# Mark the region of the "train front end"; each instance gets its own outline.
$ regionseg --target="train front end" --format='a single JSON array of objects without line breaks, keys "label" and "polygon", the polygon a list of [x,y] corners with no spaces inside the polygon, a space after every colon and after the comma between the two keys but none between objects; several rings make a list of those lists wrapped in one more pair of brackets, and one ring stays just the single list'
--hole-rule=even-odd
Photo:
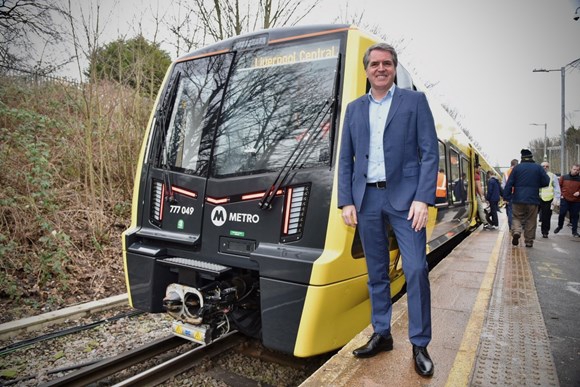
[{"label": "train front end", "polygon": [[153,313],[166,312],[174,317],[173,332],[206,345],[233,330],[261,339],[266,347],[303,357],[310,356],[339,348],[368,324],[369,308],[364,260],[353,256],[354,233],[341,225],[333,193],[341,98],[353,98],[360,90],[343,91],[342,74],[355,64],[345,63],[347,36],[355,32],[347,26],[288,28],[252,34],[222,42],[191,54],[175,62],[169,71],[154,110],[144,144],[136,178],[131,227],[122,236],[128,293],[133,307]]}]

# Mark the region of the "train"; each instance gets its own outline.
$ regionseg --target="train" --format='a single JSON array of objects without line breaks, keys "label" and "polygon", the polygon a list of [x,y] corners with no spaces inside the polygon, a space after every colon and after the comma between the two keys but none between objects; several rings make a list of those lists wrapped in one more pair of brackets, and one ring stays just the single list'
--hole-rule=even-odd
[{"label": "train", "polygon": [[[357,231],[344,225],[337,207],[337,171],[343,118],[348,103],[369,90],[362,62],[363,52],[379,39],[350,24],[283,27],[258,31],[217,42],[175,60],[166,73],[145,133],[135,177],[130,227],[122,234],[123,261],[130,306],[151,313],[168,313],[171,317],[173,333],[206,346],[234,330],[259,339],[265,347],[297,357],[309,357],[339,349],[370,323],[370,310],[364,254]],[[493,169],[445,109],[430,96],[428,90],[398,63],[396,86],[426,92],[435,120],[439,144],[439,168],[444,177],[437,204],[429,209],[427,248],[430,258],[435,251],[478,225],[474,185],[474,165],[479,162],[485,171]],[[389,233],[390,274],[393,297],[402,291],[405,281],[396,239]]]}]

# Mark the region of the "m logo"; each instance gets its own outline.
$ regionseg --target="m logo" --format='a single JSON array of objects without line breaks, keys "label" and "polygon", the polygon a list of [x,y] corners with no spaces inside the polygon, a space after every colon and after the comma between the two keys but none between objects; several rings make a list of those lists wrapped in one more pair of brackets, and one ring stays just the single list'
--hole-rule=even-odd
[{"label": "m logo", "polygon": [[227,219],[227,213],[225,209],[221,206],[217,206],[212,210],[211,215],[211,219],[213,224],[218,227],[222,226],[226,221]]}]

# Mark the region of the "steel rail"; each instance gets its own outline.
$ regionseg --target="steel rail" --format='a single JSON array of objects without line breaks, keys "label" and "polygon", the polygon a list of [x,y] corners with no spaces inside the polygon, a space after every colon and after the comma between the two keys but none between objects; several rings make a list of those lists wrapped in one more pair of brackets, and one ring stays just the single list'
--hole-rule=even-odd
[{"label": "steel rail", "polygon": [[22,348],[36,344],[43,341],[49,340],[68,335],[80,332],[84,330],[92,329],[92,328],[127,317],[134,317],[142,314],[145,312],[134,310],[121,313],[114,316],[96,321],[86,324],[67,328],[54,332],[49,333],[32,338],[23,340],[0,348],[0,357]]},{"label": "steel rail", "polygon": [[93,382],[104,379],[108,376],[163,353],[186,343],[191,343],[187,340],[173,335],[159,339],[148,344],[140,347],[106,359],[95,364],[79,370],[60,378],[41,385],[41,387],[68,386],[86,386]]},{"label": "steel rail", "polygon": [[202,345],[180,355],[134,376],[114,385],[114,387],[139,386],[155,386],[164,382],[175,376],[180,374],[194,367],[205,359],[214,357],[240,344],[246,340],[243,336],[237,333],[237,331],[233,331],[208,345]]}]

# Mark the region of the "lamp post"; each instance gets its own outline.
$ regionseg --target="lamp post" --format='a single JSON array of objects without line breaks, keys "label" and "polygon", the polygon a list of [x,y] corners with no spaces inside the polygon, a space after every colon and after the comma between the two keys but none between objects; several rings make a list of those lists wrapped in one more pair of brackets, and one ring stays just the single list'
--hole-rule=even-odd
[{"label": "lamp post", "polygon": [[559,69],[534,69],[533,72],[546,72],[561,71],[561,164],[561,173],[564,173],[564,169],[565,141],[565,70],[566,66],[564,66]]},{"label": "lamp post", "polygon": [[564,173],[565,169],[564,170],[565,161],[564,163],[565,151],[565,71],[567,67],[573,64],[576,65],[580,60],[579,58],[558,69],[533,69],[533,72],[547,72],[560,71],[561,75],[561,173]]},{"label": "lamp post", "polygon": [[543,161],[547,161],[547,123],[541,124],[536,123],[532,123],[529,125],[540,126],[544,126],[544,146]]}]

